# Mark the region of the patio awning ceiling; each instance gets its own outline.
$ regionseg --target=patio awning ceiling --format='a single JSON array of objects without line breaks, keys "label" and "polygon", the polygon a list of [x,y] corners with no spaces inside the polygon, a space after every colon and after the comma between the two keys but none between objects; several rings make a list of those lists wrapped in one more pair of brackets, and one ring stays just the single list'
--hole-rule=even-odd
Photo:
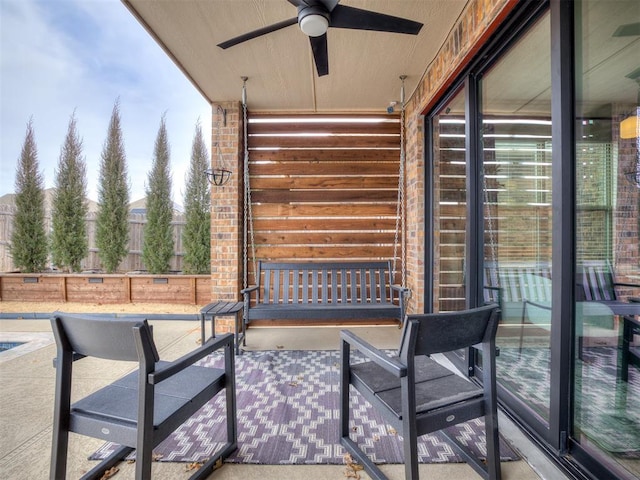
[{"label": "patio awning ceiling", "polygon": [[242,76],[248,76],[249,106],[252,111],[324,112],[385,111],[390,102],[400,100],[400,75],[407,75],[406,84],[407,98],[417,85],[427,66],[433,59],[466,4],[466,0],[341,0],[340,4],[410,19],[425,24],[418,35],[332,28],[327,32],[329,68],[328,75],[319,77],[316,71],[309,40],[296,24],[223,50],[217,44],[253,30],[296,17],[296,8],[286,0],[153,1],[145,0],[121,0],[125,4],[210,102],[241,100]]}]

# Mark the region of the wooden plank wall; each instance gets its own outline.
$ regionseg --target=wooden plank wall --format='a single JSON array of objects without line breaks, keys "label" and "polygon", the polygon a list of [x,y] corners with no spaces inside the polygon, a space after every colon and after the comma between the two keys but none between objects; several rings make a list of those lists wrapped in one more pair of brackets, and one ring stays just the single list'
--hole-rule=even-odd
[{"label": "wooden plank wall", "polygon": [[[248,125],[249,166],[256,259],[269,261],[359,260],[392,259],[394,251],[400,154],[400,125],[398,115],[319,116],[307,115],[298,116],[251,114]],[[249,272],[253,273],[250,247]]]},{"label": "wooden plank wall", "polygon": [[183,304],[205,305],[211,301],[211,277],[207,275],[129,275],[107,274],[103,275],[89,274],[0,274],[0,301],[45,302],[72,302],[105,304],[142,303]]}]

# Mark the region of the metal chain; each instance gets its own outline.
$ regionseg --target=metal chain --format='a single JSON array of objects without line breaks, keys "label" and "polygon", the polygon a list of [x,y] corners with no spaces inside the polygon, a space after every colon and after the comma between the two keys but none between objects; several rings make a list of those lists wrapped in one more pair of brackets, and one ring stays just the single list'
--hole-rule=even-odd
[{"label": "metal chain", "polygon": [[[401,95],[400,134],[400,156],[397,205],[396,214],[396,224],[394,241],[393,264],[393,271],[397,273],[397,252],[399,242],[401,247],[401,286],[406,288],[406,248],[405,235],[406,229],[405,206],[405,112],[404,89],[404,79],[402,76],[403,84]],[[406,291],[405,296],[405,309],[408,310],[408,304],[411,296]]]},{"label": "metal chain", "polygon": [[254,278],[257,282],[257,265],[256,260],[254,236],[252,206],[249,168],[248,130],[248,121],[246,97],[246,89],[245,87],[247,78],[243,76],[243,90],[242,97],[243,119],[244,164],[244,180],[245,190],[244,213],[244,233],[243,252],[244,288],[248,288],[248,244],[250,241]]},{"label": "metal chain", "polygon": [[404,206],[404,187],[405,165],[404,142],[404,107],[403,105],[400,118],[401,130],[400,137],[400,156],[399,169],[398,192],[396,215],[395,235],[394,240],[393,269],[397,273],[398,246],[400,242],[400,231],[402,231],[401,254],[401,282],[403,287],[405,285],[406,277],[405,243],[404,240],[405,223]]}]

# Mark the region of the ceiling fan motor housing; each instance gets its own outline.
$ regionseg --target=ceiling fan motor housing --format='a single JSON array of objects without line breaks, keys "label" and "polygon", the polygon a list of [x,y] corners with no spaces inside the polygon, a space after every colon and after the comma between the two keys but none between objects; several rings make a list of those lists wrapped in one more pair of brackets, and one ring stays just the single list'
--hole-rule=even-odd
[{"label": "ceiling fan motor housing", "polygon": [[316,37],[325,34],[329,24],[329,19],[330,15],[328,10],[322,4],[309,6],[305,5],[298,6],[298,21],[300,28],[307,36]]}]

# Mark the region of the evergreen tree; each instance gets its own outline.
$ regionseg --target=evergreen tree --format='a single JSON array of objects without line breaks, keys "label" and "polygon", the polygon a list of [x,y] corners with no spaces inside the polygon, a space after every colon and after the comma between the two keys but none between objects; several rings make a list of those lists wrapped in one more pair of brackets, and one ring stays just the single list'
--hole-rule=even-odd
[{"label": "evergreen tree", "polygon": [[82,156],[82,142],[77,133],[75,115],[69,121],[68,131],[61,151],[57,168],[55,174],[55,192],[52,205],[52,227],[51,250],[53,263],[62,269],[75,272],[79,272],[81,268],[81,262],[88,254],[88,244],[86,218],[88,211],[86,196],[87,185],[85,160]]},{"label": "evergreen tree", "polygon": [[130,195],[125,152],[121,129],[119,107],[119,101],[114,105],[106,139],[101,156],[101,161],[99,179],[96,243],[98,250],[98,255],[107,273],[114,273],[121,262],[128,254],[129,231],[129,202]]},{"label": "evergreen tree", "polygon": [[142,258],[143,262],[150,273],[157,274],[167,273],[170,267],[169,263],[174,251],[174,242],[171,222],[173,212],[171,196],[171,190],[170,155],[165,120],[163,115],[155,143],[153,163],[148,178],[148,183],[145,190],[146,194],[146,202],[147,222],[144,229],[144,238]]},{"label": "evergreen tree", "polygon": [[27,131],[16,170],[15,187],[16,194],[15,199],[16,209],[13,221],[13,228],[9,250],[13,258],[14,267],[25,273],[32,273],[39,272],[45,269],[48,252],[48,245],[45,227],[44,178],[38,167],[37,150],[33,128],[33,123],[31,118],[27,125]]},{"label": "evergreen tree", "polygon": [[190,274],[201,274],[210,273],[210,231],[211,215],[210,211],[211,201],[208,181],[204,172],[210,166],[209,157],[203,137],[200,123],[197,123],[193,141],[190,167],[186,181],[186,191],[184,197],[184,201],[186,221],[183,232],[183,246],[184,250],[183,267],[184,272]]}]

